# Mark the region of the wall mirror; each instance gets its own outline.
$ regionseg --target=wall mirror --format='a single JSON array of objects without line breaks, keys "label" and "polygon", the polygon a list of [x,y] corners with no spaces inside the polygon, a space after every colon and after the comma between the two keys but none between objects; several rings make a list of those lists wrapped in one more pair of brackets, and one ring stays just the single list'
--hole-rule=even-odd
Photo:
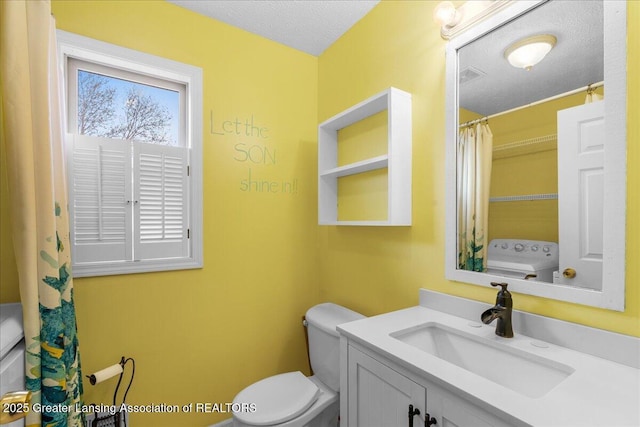
[{"label": "wall mirror", "polygon": [[[451,280],[485,286],[493,282],[508,282],[512,291],[620,311],[624,310],[625,268],[626,158],[626,1],[593,1],[583,2],[550,0],[515,2],[450,41],[447,46],[446,103],[446,192],[447,196],[446,277]],[[529,41],[539,44],[549,43],[551,49],[535,66],[520,57],[509,63],[508,54]]]}]

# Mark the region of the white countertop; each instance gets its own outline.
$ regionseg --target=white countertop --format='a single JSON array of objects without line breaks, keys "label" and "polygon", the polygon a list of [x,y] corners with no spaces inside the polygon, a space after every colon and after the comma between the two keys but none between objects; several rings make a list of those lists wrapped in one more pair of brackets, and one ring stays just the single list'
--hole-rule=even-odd
[{"label": "white countertop", "polygon": [[[385,356],[406,369],[455,393],[466,398],[480,407],[504,419],[505,414],[532,426],[605,426],[609,427],[628,426],[640,426],[640,370],[632,367],[549,343],[547,348],[541,348],[531,344],[540,340],[516,333],[514,338],[503,338],[495,335],[495,322],[490,325],[482,325],[464,318],[420,306],[406,309],[360,320],[339,326],[339,331],[345,336]],[[541,398],[527,397],[392,337],[388,334],[430,322],[437,322],[474,335],[556,361],[576,370]]]}]

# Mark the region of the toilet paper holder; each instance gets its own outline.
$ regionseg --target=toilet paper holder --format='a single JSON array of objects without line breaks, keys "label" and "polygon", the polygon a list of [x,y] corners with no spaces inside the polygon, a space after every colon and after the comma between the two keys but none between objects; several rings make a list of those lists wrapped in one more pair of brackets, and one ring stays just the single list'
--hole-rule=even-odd
[{"label": "toilet paper holder", "polygon": [[[132,384],[135,373],[135,360],[132,358],[126,358],[122,356],[120,362],[89,375],[87,377],[92,385],[96,385],[119,374],[119,378],[113,396],[113,408],[117,407],[116,402],[118,391],[123,378],[126,365],[131,361],[131,376],[127,387],[122,398],[122,406],[125,403],[127,395]],[[128,414],[125,410],[124,412],[118,410],[114,412],[110,411],[98,413],[97,411],[93,416],[93,421],[89,424],[89,415],[87,418],[88,425],[92,427],[104,426],[110,426],[123,427],[128,425]]]},{"label": "toilet paper holder", "polygon": [[122,403],[124,404],[135,375],[135,360],[132,358],[126,358],[122,355],[120,362],[89,375],[87,377],[92,385],[96,385],[119,374],[119,378],[114,392],[113,401],[113,405],[116,405],[116,397],[123,378],[125,366],[131,361],[131,377],[122,399]]}]

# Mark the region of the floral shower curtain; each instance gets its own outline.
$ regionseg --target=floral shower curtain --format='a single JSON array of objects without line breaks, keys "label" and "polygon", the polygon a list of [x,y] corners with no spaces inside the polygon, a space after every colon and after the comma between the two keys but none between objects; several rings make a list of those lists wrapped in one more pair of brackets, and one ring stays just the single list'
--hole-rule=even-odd
[{"label": "floral shower curtain", "polygon": [[33,393],[32,404],[40,402],[47,411],[30,410],[26,422],[27,426],[83,426],[83,414],[74,411],[75,405],[81,403],[82,386],[69,251],[67,205],[62,141],[61,90],[57,64],[55,25],[48,0],[0,1],[0,77],[2,104],[2,135],[5,140],[14,245],[19,278],[24,320],[26,347],[26,375],[27,389]]},{"label": "floral shower curtain", "polygon": [[492,133],[487,123],[479,123],[474,126],[465,127],[460,131],[457,150],[457,177],[458,235],[458,267],[461,269],[481,272],[486,270],[487,262],[486,256],[488,241],[488,214],[492,158]]}]

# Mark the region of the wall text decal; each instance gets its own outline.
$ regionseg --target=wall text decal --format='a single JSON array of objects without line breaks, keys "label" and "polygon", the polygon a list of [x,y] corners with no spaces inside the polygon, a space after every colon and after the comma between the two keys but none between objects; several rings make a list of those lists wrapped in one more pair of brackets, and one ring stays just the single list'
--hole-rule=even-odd
[{"label": "wall text decal", "polygon": [[247,172],[244,179],[240,179],[239,191],[249,192],[297,195],[299,187],[298,179],[289,177],[277,179],[270,178],[266,179],[259,177],[259,169],[254,168],[277,165],[277,149],[273,147],[271,139],[271,129],[258,121],[255,114],[245,117],[236,117],[215,121],[213,111],[210,111],[210,125],[209,134],[223,137],[233,143],[234,153],[232,157],[234,161],[248,165]]}]

